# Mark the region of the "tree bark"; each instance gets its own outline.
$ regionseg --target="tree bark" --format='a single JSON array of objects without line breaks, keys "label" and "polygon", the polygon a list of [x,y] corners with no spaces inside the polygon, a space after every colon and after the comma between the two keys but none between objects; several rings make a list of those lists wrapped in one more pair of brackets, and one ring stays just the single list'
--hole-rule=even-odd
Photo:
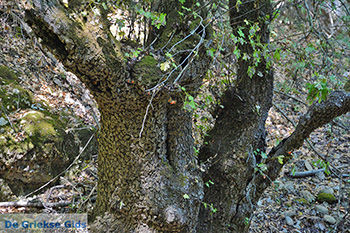
[{"label": "tree bark", "polygon": [[[260,154],[265,151],[265,122],[272,103],[273,87],[273,74],[262,51],[260,55],[260,62],[256,65],[253,55],[254,50],[259,50],[249,40],[249,34],[250,26],[256,24],[260,29],[256,31],[255,40],[259,37],[262,45],[267,45],[269,41],[269,31],[265,16],[270,15],[271,11],[270,1],[242,1],[241,6],[234,0],[230,2],[230,21],[234,37],[245,39],[245,43],[236,43],[241,55],[237,60],[237,84],[225,92],[222,98],[223,109],[218,108],[216,123],[206,139],[207,143],[200,151],[200,162],[205,163],[210,161],[208,170],[204,173],[204,182],[211,180],[214,184],[205,188],[204,202],[212,205],[217,209],[217,213],[213,213],[209,208],[201,207],[200,218],[200,224],[198,224],[197,232],[244,232],[248,230],[250,217],[254,210],[254,205],[258,197],[252,197],[255,184],[251,184],[257,163],[261,160]],[[252,75],[248,74],[249,67],[254,67],[257,71]],[[245,34],[244,38],[238,33],[239,29]],[[244,59],[243,54],[248,54],[250,58]],[[248,26],[244,20],[250,23]]]},{"label": "tree bark", "polygon": [[[152,92],[146,90],[158,85],[162,79],[163,72],[158,68],[159,62],[151,55],[143,54],[139,60],[126,61],[121,48],[128,45],[112,38],[104,9],[100,6],[101,24],[92,24],[88,15],[86,21],[57,1],[46,1],[36,0],[26,11],[26,21],[48,49],[62,62],[66,69],[76,74],[90,90],[98,104],[101,115],[98,142],[99,146],[98,165],[98,194],[94,215],[103,217],[98,219],[101,224],[95,225],[95,232],[193,232],[197,223],[199,208],[203,194],[203,184],[193,151],[194,143],[192,136],[192,114],[183,109],[184,96],[170,85],[167,89],[154,88]],[[195,34],[182,45],[181,50],[190,50],[196,45],[197,58],[190,53],[186,54],[189,58],[173,57],[178,64],[184,62],[189,63],[186,59],[191,59],[191,64],[174,72],[174,76],[169,78],[169,82],[179,79],[178,83],[194,93],[198,89],[209,62],[202,45],[205,34],[205,28]],[[170,17],[166,26],[182,35],[190,33],[187,19],[180,19],[176,9],[181,9],[180,1],[154,1],[153,10],[169,13]],[[149,35],[150,44],[154,38],[160,37],[151,45],[157,48],[179,50],[176,44],[180,39],[171,41],[169,31],[162,28],[158,30],[152,28]],[[177,102],[170,105],[169,99]],[[187,88],[186,83],[192,85]],[[108,226],[103,228],[103,224]]]},{"label": "tree bark", "polygon": [[[141,139],[139,135],[148,101],[141,102],[139,97],[129,92],[112,105],[101,107],[101,128],[99,140],[99,177],[97,207],[97,213],[102,214],[106,211],[114,213],[117,219],[114,223],[116,227],[115,232],[140,232],[158,230],[162,232],[176,232],[181,231],[190,232],[196,222],[196,218],[202,194],[202,185],[193,155],[193,140],[191,136],[191,116],[179,106],[167,107],[167,100],[153,100],[153,109],[148,112]],[[191,195],[191,200],[186,201],[183,197],[184,194]]]}]

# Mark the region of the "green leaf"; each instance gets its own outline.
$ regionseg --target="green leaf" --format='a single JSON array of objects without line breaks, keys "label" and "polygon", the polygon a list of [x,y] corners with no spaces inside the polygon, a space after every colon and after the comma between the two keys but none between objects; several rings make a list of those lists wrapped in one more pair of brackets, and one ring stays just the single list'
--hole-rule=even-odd
[{"label": "green leaf", "polygon": [[212,213],[216,213],[217,212],[217,208],[214,208],[213,204],[211,202],[210,207]]},{"label": "green leaf", "polygon": [[240,50],[236,48],[235,48],[234,52],[233,52],[237,59],[239,59],[241,55],[240,52]]},{"label": "green leaf", "polygon": [[280,49],[278,49],[274,52],[273,57],[276,61],[278,61],[280,60]]},{"label": "green leaf", "polygon": [[194,101],[190,101],[188,104],[192,109],[196,109],[196,105]]},{"label": "green leaf", "polygon": [[165,71],[169,69],[170,67],[170,63],[171,62],[167,61],[160,64],[160,69],[163,71]]},{"label": "green leaf", "polygon": [[237,31],[240,36],[240,37],[245,38],[245,36],[241,29],[243,28],[239,28],[238,31]]},{"label": "green leaf", "polygon": [[258,163],[258,168],[262,171],[266,171],[267,169],[267,168],[266,164],[262,163],[260,163],[259,165]]},{"label": "green leaf", "polygon": [[279,157],[278,155],[278,162],[281,164],[283,164],[283,160],[285,156],[284,155],[280,155]]},{"label": "green leaf", "polygon": [[69,0],[62,0],[63,5],[67,8],[69,8],[68,1]]},{"label": "green leaf", "polygon": [[294,177],[296,170],[295,165],[294,165],[291,172]]},{"label": "green leaf", "polygon": [[182,10],[183,9],[189,12],[192,11],[191,9],[186,7],[182,6]]},{"label": "green leaf", "polygon": [[207,203],[203,202],[204,207],[207,208]]},{"label": "green leaf", "polygon": [[208,55],[212,57],[213,58],[214,58],[214,54],[215,50],[214,48],[211,48],[207,50]]},{"label": "green leaf", "polygon": [[205,182],[205,184],[207,187],[211,187],[209,186],[214,184],[214,182],[210,180],[207,182]]},{"label": "green leaf", "polygon": [[249,66],[247,72],[249,77],[252,78],[255,73],[256,69],[255,71],[255,67]]},{"label": "green leaf", "polygon": [[183,197],[185,199],[189,199],[190,198],[188,194],[184,194]]},{"label": "green leaf", "polygon": [[242,3],[241,0],[237,0],[236,4],[235,8],[236,7],[237,12],[239,12],[239,7]]},{"label": "green leaf", "polygon": [[150,18],[154,15],[150,12],[144,12],[144,16],[147,18]]},{"label": "green leaf", "polygon": [[247,217],[245,217],[244,222],[245,225],[249,225],[249,218]]},{"label": "green leaf", "polygon": [[105,10],[109,9],[108,8],[105,2],[102,2],[102,5],[104,9]]},{"label": "green leaf", "polygon": [[311,53],[315,51],[315,49],[311,43],[310,45],[307,45],[309,46],[305,48],[305,51],[309,53]]}]

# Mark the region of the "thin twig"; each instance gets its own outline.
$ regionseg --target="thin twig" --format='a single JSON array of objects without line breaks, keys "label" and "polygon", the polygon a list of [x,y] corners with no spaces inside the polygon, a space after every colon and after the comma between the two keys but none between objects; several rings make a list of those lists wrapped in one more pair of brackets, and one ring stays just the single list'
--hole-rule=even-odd
[{"label": "thin twig", "polygon": [[322,169],[318,169],[309,171],[297,172],[292,172],[290,173],[290,177],[295,178],[302,178],[316,175],[317,173],[324,172],[325,170],[323,167]]},{"label": "thin twig", "polygon": [[308,105],[308,104],[301,100],[293,96],[288,94],[281,91],[279,91],[275,89],[274,88],[274,92],[276,92],[276,93],[284,95],[290,98],[295,100],[300,103],[306,106]]},{"label": "thin twig", "polygon": [[10,202],[0,202],[0,207],[32,207],[41,208],[50,207],[48,208],[57,207],[63,207],[67,206],[71,204],[71,202],[62,201],[64,202],[47,203],[43,204],[43,202],[37,199],[33,199],[35,200],[22,200]]},{"label": "thin twig", "polygon": [[81,202],[83,203],[79,203],[79,211],[85,203],[89,200],[90,200],[90,199],[97,187],[97,183],[96,183],[92,190],[91,190],[89,194],[84,201]]},{"label": "thin twig", "polygon": [[145,114],[143,120],[141,129],[139,134],[139,138],[143,137],[142,136],[142,132],[143,132],[147,117],[149,109],[152,105],[152,102],[154,97],[158,91],[157,90],[153,90],[153,92],[150,100],[148,105],[147,106]]}]

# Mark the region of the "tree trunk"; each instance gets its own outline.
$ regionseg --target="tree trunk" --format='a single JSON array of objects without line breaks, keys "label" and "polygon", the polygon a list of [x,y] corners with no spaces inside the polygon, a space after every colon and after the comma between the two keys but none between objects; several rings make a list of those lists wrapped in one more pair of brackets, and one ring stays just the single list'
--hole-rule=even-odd
[{"label": "tree trunk", "polygon": [[[203,194],[203,183],[201,179],[197,159],[193,154],[194,142],[192,135],[192,114],[183,109],[184,96],[176,89],[170,86],[166,89],[152,88],[160,84],[163,75],[154,56],[144,54],[136,61],[125,62],[121,48],[128,45],[111,38],[104,8],[100,7],[102,26],[74,21],[69,16],[70,12],[57,1],[43,1],[37,0],[32,8],[26,10],[26,20],[36,35],[43,39],[42,43],[61,60],[66,69],[75,73],[90,90],[97,102],[101,115],[98,142],[99,146],[98,167],[98,194],[94,215],[103,217],[98,219],[94,229],[98,232],[193,232],[197,223],[199,208]],[[174,72],[174,77],[170,77],[169,82],[181,78],[178,83],[194,93],[200,84],[209,62],[202,45],[206,30],[201,30],[186,41],[185,46],[179,43],[181,50],[192,49],[201,59],[194,58],[194,54],[187,53],[188,58],[174,57],[178,65],[190,59],[192,63]],[[188,20],[180,19],[176,9],[181,9],[181,4],[177,1],[160,1],[152,7],[156,11],[167,12],[169,17],[167,27],[178,30],[181,35],[189,33]],[[164,38],[152,44],[155,48],[165,47],[178,51],[176,43],[183,37],[171,40],[171,34],[166,30],[152,28],[148,40],[152,42],[153,38],[158,36]],[[198,79],[197,83],[192,83],[193,79]],[[186,83],[192,85],[187,88]]]},{"label": "tree trunk", "polygon": [[[242,38],[237,31],[242,30],[245,36],[243,44],[236,43],[241,55],[238,59],[237,83],[234,87],[230,88],[223,94],[222,101],[223,109],[218,108],[215,127],[208,133],[207,142],[200,152],[200,159],[202,163],[209,163],[209,168],[204,175],[204,183],[210,180],[215,184],[205,187],[204,202],[212,205],[218,212],[213,214],[210,208],[201,207],[200,220],[197,232],[244,232],[248,230],[251,215],[254,210],[254,205],[260,195],[256,195],[255,185],[251,183],[255,174],[255,169],[261,158],[260,154],[265,151],[265,122],[272,103],[273,87],[273,76],[272,71],[267,64],[266,58],[263,51],[259,54],[260,62],[256,65],[253,55],[254,50],[263,50],[262,49],[250,43],[248,36],[252,25],[256,24],[259,28],[253,38],[255,42],[259,36],[262,45],[267,45],[269,41],[269,32],[265,16],[271,13],[270,1],[243,1],[240,6],[233,0],[230,4],[230,10],[231,26],[235,37]],[[255,68],[255,74],[249,75],[249,67]],[[242,54],[249,54],[250,58],[244,59]],[[250,24],[246,24],[243,20],[247,20]]]},{"label": "tree trunk", "polygon": [[[143,123],[149,99],[141,93],[137,94],[136,89],[135,92],[126,92],[110,105],[99,103],[101,114],[101,128],[99,138],[99,156],[98,165],[99,175],[97,208],[97,213],[101,215],[105,212],[113,212],[116,219],[111,227],[114,232],[165,232],[191,232],[197,219],[202,192],[202,184],[193,154],[193,140],[191,134],[191,115],[183,110],[180,104],[170,106],[166,99],[160,97],[153,100],[152,107],[147,114],[147,120]],[[185,200],[183,194],[191,195],[191,200]],[[142,125],[144,125],[141,138],[139,137]]]}]

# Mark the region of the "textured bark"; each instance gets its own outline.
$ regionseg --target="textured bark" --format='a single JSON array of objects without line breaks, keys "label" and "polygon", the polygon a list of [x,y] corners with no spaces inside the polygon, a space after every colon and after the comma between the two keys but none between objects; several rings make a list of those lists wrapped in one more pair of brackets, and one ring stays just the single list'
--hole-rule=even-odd
[{"label": "textured bark", "polygon": [[[98,104],[101,115],[99,138],[98,175],[99,177],[97,203],[94,211],[95,215],[102,216],[93,229],[98,232],[192,232],[196,226],[200,204],[203,197],[203,186],[196,159],[193,152],[194,142],[192,135],[192,115],[183,109],[183,96],[175,89],[164,89],[149,93],[145,90],[153,87],[162,79],[162,74],[154,57],[146,54],[136,61],[126,62],[122,54],[121,47],[126,45],[110,37],[109,27],[103,7],[101,7],[101,24],[94,25],[89,22],[91,15],[84,19],[77,19],[78,15],[61,5],[59,1],[45,1],[37,0],[26,11],[26,20],[36,35],[42,39],[42,43],[62,62],[66,69],[76,74],[90,90]],[[205,35],[204,29],[187,40],[185,45],[181,45],[181,50],[192,49],[197,43],[200,60],[191,56],[191,63],[181,77],[179,83],[187,88],[186,83],[192,83],[187,89],[195,92],[200,84],[209,62],[201,45]],[[179,15],[176,10],[181,6],[179,1],[155,1],[153,7],[155,11],[166,12],[173,17],[168,20],[167,27],[182,35],[188,34],[190,30],[187,20],[178,19]],[[152,46],[159,47],[172,46],[180,40],[169,41],[171,34],[165,29],[150,30],[149,38],[160,37]],[[176,70],[168,83],[174,80],[180,72]],[[176,104],[168,104],[169,98],[176,100]],[[73,4],[74,10],[79,10],[79,4]],[[183,58],[173,58],[180,64]],[[189,198],[184,199],[185,193]],[[175,50],[180,49],[174,46]],[[186,4],[191,4],[189,0]]]},{"label": "textured bark", "polygon": [[[211,204],[217,209],[217,213],[212,213],[210,208],[201,207],[197,232],[244,232],[248,231],[250,219],[256,204],[264,190],[277,178],[281,169],[290,159],[290,152],[300,147],[311,132],[329,122],[336,117],[350,111],[349,93],[339,92],[332,93],[327,100],[320,103],[315,103],[301,119],[293,134],[284,140],[270,152],[266,160],[261,158],[260,153],[265,151],[265,122],[271,105],[273,89],[273,79],[272,70],[266,65],[266,61],[264,57],[256,68],[255,76],[249,78],[247,72],[249,66],[254,66],[252,59],[238,59],[237,83],[235,87],[227,89],[222,98],[224,109],[218,108],[216,123],[206,139],[207,144],[203,146],[200,152],[200,161],[208,166],[203,178],[206,183],[209,179],[215,183],[209,187],[205,186],[205,194],[203,202]],[[233,34],[238,37],[238,28],[247,26],[243,20],[247,20],[251,23],[258,23],[260,29],[258,33],[261,44],[269,44],[269,31],[266,23],[265,16],[270,15],[271,11],[270,1],[242,1],[242,5],[236,5],[236,1],[232,0],[230,4],[230,15]],[[238,43],[238,47],[241,53],[253,54],[253,47],[248,43],[242,44]],[[265,163],[267,168],[263,175],[255,170],[260,162]],[[240,28],[245,36],[249,35],[249,28]],[[278,159],[280,155],[284,156],[283,164],[279,163]]]},{"label": "textured bark", "polygon": [[246,224],[246,218],[249,219],[254,209],[255,200],[253,196],[255,184],[251,183],[256,165],[260,158],[253,153],[258,151],[265,152],[265,122],[272,103],[273,85],[273,71],[266,66],[266,59],[262,56],[255,73],[251,78],[248,74],[248,66],[254,66],[252,55],[254,50],[248,39],[249,28],[243,20],[247,20],[252,24],[257,23],[260,29],[257,33],[262,44],[267,44],[269,40],[269,32],[263,16],[270,14],[271,8],[269,1],[242,1],[242,5],[238,6],[235,1],[230,1],[230,16],[233,33],[236,37],[240,37],[237,30],[242,27],[247,43],[242,44],[238,43],[238,48],[242,54],[247,53],[252,57],[246,60],[242,57],[238,59],[237,84],[225,92],[222,98],[223,109],[218,108],[215,127],[207,134],[211,135],[205,140],[209,143],[200,150],[200,160],[204,163],[209,163],[209,167],[204,176],[204,183],[211,179],[214,183],[211,187],[205,187],[204,203],[212,204],[218,210],[214,215],[209,208],[201,207],[200,220],[197,232],[246,232],[250,224]]},{"label": "textured bark", "polygon": [[[193,143],[191,136],[191,116],[178,106],[168,108],[166,99],[154,100],[153,109],[148,112],[142,137],[139,136],[148,101],[141,102],[139,96],[131,92],[112,105],[105,105],[101,109],[101,131],[99,142],[99,181],[97,206],[99,212],[108,211],[114,213],[117,219],[114,223],[116,228],[114,232],[143,232],[146,228],[150,231],[155,229],[161,232],[176,232],[180,231],[189,232],[194,226],[202,193],[202,184],[199,180],[199,174],[196,170],[192,151]],[[184,201],[183,194],[190,194],[192,200]]]}]

